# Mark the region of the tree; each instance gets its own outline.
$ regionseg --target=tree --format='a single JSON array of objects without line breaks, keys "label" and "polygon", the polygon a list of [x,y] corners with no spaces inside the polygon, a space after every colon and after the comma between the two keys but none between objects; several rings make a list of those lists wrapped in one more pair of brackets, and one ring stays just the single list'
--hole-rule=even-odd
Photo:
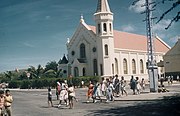
[{"label": "tree", "polygon": [[39,64],[37,69],[36,72],[37,75],[40,79],[41,74],[42,75],[44,70],[40,64]]},{"label": "tree", "polygon": [[10,71],[8,71],[4,73],[6,77],[10,80],[12,80],[13,76],[12,72]]},{"label": "tree", "polygon": [[37,70],[34,66],[30,66],[28,69],[28,71],[31,75],[30,74],[31,78],[39,78],[41,78],[39,77],[43,74],[44,70],[40,64],[39,64],[37,68]]},{"label": "tree", "polygon": [[55,71],[56,73],[58,69],[58,63],[57,65],[56,61],[50,61],[52,62],[48,62],[45,67],[45,72],[51,69]]},{"label": "tree", "polygon": [[57,65],[56,61],[50,61],[52,62],[48,62],[46,66],[44,74],[45,72],[46,76],[53,77],[59,78],[58,77],[60,76],[61,78],[61,74],[62,70],[58,70],[58,63]]}]

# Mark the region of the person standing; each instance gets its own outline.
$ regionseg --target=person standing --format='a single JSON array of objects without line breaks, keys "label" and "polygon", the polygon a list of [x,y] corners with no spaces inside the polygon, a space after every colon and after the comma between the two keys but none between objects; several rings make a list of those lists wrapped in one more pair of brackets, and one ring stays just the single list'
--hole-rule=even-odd
[{"label": "person standing", "polygon": [[74,88],[72,84],[70,84],[68,90],[68,95],[69,105],[70,107],[68,108],[72,109],[74,105],[74,104],[73,101],[74,103],[73,99],[75,99],[77,102],[75,95],[75,93]]},{"label": "person standing", "polygon": [[60,107],[62,105],[62,101],[65,101],[65,103],[68,107],[68,100],[67,102],[68,98],[68,94],[67,90],[68,88],[67,84],[63,81],[62,80],[61,86],[61,90],[59,98],[59,101],[60,99],[58,107]]},{"label": "person standing", "polygon": [[48,90],[48,106],[49,108],[51,103],[51,107],[53,107],[52,98],[52,94],[51,87],[49,87]]},{"label": "person standing", "polygon": [[89,103],[89,99],[91,98],[93,94],[94,86],[92,82],[90,80],[89,85],[87,95],[87,103]]},{"label": "person standing", "polygon": [[120,89],[120,82],[118,78],[118,75],[115,75],[115,79],[114,84],[115,91],[114,91],[116,96],[119,97]]},{"label": "person standing", "polygon": [[106,81],[103,77],[102,79],[101,86],[102,95],[105,96],[106,96]]},{"label": "person standing", "polygon": [[173,80],[173,75],[171,75],[170,80],[172,86]]},{"label": "person standing", "polygon": [[133,95],[135,95],[136,83],[135,78],[134,80],[134,76],[131,76],[130,85],[130,87],[133,91]]},{"label": "person standing", "polygon": [[163,75],[160,79],[160,85],[163,86],[164,79]]},{"label": "person standing", "polygon": [[167,77],[168,85],[170,85],[170,78],[172,77],[169,76]]},{"label": "person standing", "polygon": [[5,100],[4,91],[0,90],[0,116],[3,116],[4,106]]},{"label": "person standing", "polygon": [[96,98],[99,98],[100,102],[102,102],[101,96],[102,96],[100,83],[98,81],[94,87],[93,94],[93,103],[96,103],[97,102]]},{"label": "person standing", "polygon": [[127,93],[125,88],[126,84],[126,79],[125,81],[123,75],[121,78],[120,84],[121,82],[120,86],[121,84],[121,89],[122,95],[125,93],[127,97]]},{"label": "person standing", "polygon": [[10,95],[10,90],[6,90],[5,93],[5,102],[4,106],[5,104],[5,109],[8,115],[8,116],[12,116],[12,112],[11,105],[13,101],[13,98],[11,94]]},{"label": "person standing", "polygon": [[139,77],[136,77],[136,86],[137,94],[140,94],[141,87],[140,84]]},{"label": "person standing", "polygon": [[107,90],[106,88],[107,94],[107,101],[105,102],[114,101],[113,92],[114,88],[112,82],[113,81],[108,80],[107,83]]},{"label": "person standing", "polygon": [[[140,83],[142,91],[146,90],[145,89],[145,82],[144,78],[142,78],[141,83]],[[163,84],[162,83],[162,85],[163,85]]]},{"label": "person standing", "polygon": [[61,89],[61,85],[58,81],[57,83],[56,92],[57,100],[59,100],[59,97]]},{"label": "person standing", "polygon": [[180,80],[179,75],[177,75],[177,82],[179,82]]},{"label": "person standing", "polygon": [[81,87],[84,88],[84,81],[82,79],[81,83]]}]

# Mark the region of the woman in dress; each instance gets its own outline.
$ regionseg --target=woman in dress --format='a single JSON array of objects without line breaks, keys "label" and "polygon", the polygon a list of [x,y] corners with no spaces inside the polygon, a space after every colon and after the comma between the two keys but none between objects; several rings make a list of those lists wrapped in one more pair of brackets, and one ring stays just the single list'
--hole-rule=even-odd
[{"label": "woman in dress", "polygon": [[93,83],[90,81],[89,83],[87,95],[87,103],[89,103],[89,99],[92,98],[94,87]]}]

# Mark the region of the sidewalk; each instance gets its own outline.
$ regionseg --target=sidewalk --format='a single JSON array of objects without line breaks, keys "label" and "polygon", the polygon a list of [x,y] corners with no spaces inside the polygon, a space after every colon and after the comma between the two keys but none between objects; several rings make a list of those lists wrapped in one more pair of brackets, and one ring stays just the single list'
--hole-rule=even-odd
[{"label": "sidewalk", "polygon": [[123,95],[123,96],[113,98],[116,100],[114,101],[151,101],[157,99],[155,100],[159,99],[163,99],[164,96],[171,96],[175,94],[180,94],[180,83],[176,82],[175,82],[171,85],[167,85],[169,84],[165,82],[164,84],[166,89],[167,88],[169,91],[170,92],[165,92],[161,93],[155,92],[154,93],[149,91],[149,87],[147,85],[145,90],[144,92],[140,92],[142,93],[137,95],[132,95],[132,90],[129,89],[131,88],[127,88],[127,92],[129,93],[128,96]]},{"label": "sidewalk", "polygon": [[[164,83],[165,87],[166,88],[170,91],[168,92],[160,92],[162,93],[154,92],[150,92],[149,85],[146,85],[146,89],[142,92],[140,93],[142,94],[134,95],[133,94],[133,93],[129,86],[126,87],[126,90],[128,94],[128,96],[125,95],[117,97],[114,97],[114,101],[151,101],[163,99],[166,95],[166,97],[169,96],[174,96],[172,95],[179,94],[180,96],[180,84],[179,82],[175,82],[171,85],[167,85],[169,84],[166,82]],[[101,99],[106,100],[106,97],[104,96],[102,97],[101,98]]]}]

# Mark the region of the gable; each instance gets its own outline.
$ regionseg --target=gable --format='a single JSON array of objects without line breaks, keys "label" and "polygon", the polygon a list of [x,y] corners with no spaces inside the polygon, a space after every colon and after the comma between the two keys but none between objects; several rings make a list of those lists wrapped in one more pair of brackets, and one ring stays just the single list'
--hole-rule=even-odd
[{"label": "gable", "polygon": [[[115,48],[119,49],[123,49],[136,50],[147,51],[147,37],[145,36],[131,33],[123,32],[115,30],[114,31],[114,44]],[[166,53],[170,48],[167,44],[160,39],[161,38],[156,37],[154,40],[155,52],[161,52]],[[88,26],[94,31],[92,32],[96,33],[96,31],[95,26]]]},{"label": "gable", "polygon": [[172,55],[180,55],[180,38],[175,45],[165,54],[165,56]]},{"label": "gable", "polygon": [[79,26],[78,27],[72,37],[67,45],[69,47],[73,45],[73,44],[78,42],[79,41],[83,40],[88,41],[94,41],[95,42],[96,41],[95,37],[95,33],[90,29],[92,28],[88,28],[90,27],[84,22],[80,22]]}]

